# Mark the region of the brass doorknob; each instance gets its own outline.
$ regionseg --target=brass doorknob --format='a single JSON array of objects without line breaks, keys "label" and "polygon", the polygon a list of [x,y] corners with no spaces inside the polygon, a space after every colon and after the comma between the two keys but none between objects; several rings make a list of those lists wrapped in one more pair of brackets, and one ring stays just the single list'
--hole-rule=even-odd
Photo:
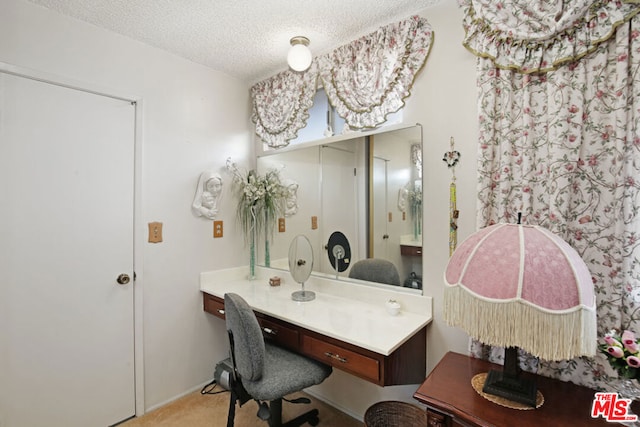
[{"label": "brass doorknob", "polygon": [[117,278],[117,283],[123,285],[128,284],[130,281],[130,277],[128,274],[122,273],[124,274],[120,274]]}]

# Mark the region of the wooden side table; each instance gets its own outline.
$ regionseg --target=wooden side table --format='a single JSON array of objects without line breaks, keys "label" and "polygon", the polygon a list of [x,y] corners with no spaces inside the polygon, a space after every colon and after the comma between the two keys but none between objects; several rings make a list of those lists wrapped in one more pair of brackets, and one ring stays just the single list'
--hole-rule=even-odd
[{"label": "wooden side table", "polygon": [[509,427],[514,426],[522,427],[537,426],[547,427],[592,426],[618,426],[600,418],[591,418],[591,409],[595,391],[585,387],[540,376],[535,376],[538,390],[544,395],[544,404],[536,409],[526,410],[510,409],[488,401],[474,390],[470,382],[474,375],[493,369],[501,369],[500,366],[449,351],[442,359],[414,394],[414,398],[426,405],[429,427],[484,426]]}]

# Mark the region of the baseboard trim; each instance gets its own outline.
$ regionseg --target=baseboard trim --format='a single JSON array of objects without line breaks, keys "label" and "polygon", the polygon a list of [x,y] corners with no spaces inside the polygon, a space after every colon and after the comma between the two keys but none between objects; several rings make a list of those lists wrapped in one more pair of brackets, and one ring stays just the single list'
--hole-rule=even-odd
[{"label": "baseboard trim", "polygon": [[211,379],[207,381],[181,393],[175,396],[164,401],[154,405],[147,408],[143,414],[136,414],[136,416],[141,416],[152,411],[160,408],[161,407],[171,403],[196,391],[202,390],[202,388],[211,383]]},{"label": "baseboard trim", "polygon": [[339,410],[357,420],[364,423],[363,415],[357,414],[351,410],[338,403],[327,397],[319,393],[312,391],[309,389],[305,389],[304,392],[321,401]]}]

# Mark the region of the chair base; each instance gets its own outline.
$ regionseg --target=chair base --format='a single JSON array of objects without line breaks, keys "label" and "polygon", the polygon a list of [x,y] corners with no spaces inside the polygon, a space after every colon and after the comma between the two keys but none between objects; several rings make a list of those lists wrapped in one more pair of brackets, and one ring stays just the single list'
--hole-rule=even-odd
[{"label": "chair base", "polygon": [[282,399],[278,399],[270,402],[270,417],[268,421],[269,427],[299,427],[308,422],[312,426],[317,426],[319,423],[319,411],[316,409],[312,409],[285,423],[282,423]]},{"label": "chair base", "polygon": [[[269,427],[299,427],[306,423],[312,426],[317,426],[319,423],[319,413],[318,409],[312,409],[285,423],[282,423],[282,399],[277,399],[270,402],[269,407],[269,414],[268,423]],[[237,402],[241,406],[248,400],[239,396],[233,391],[231,391],[229,408],[227,420],[227,427],[233,427],[235,418],[235,407]]]}]

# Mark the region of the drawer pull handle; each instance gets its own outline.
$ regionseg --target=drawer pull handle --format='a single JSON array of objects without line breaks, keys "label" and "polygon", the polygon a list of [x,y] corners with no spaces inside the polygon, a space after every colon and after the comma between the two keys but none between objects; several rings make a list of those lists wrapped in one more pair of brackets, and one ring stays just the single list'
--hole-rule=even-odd
[{"label": "drawer pull handle", "polygon": [[325,356],[332,358],[341,362],[342,363],[347,363],[347,359],[336,354],[334,354],[330,352],[324,352]]},{"label": "drawer pull handle", "polygon": [[277,330],[274,330],[270,328],[264,327],[262,329],[264,333],[275,336],[277,335]]},{"label": "drawer pull handle", "polygon": [[226,314],[225,313],[225,310],[223,309],[218,309],[217,312],[222,315]]}]

